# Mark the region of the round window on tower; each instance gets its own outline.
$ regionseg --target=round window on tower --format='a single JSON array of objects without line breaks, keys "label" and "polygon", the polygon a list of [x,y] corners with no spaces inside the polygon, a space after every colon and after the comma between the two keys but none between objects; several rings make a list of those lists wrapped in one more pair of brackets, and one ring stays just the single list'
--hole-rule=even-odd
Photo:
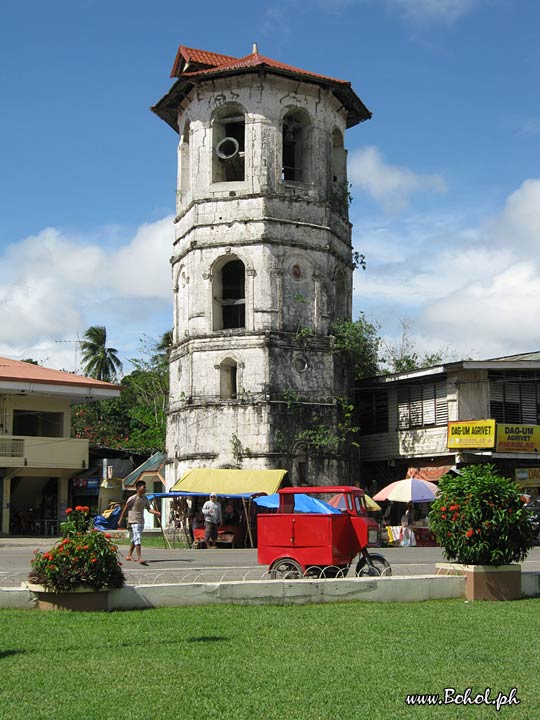
[{"label": "round window on tower", "polygon": [[302,373],[306,371],[308,366],[308,362],[304,356],[299,355],[294,358],[293,363],[294,367],[297,372]]},{"label": "round window on tower", "polygon": [[291,269],[291,275],[294,280],[301,280],[302,278],[302,270],[299,264],[294,264]]}]

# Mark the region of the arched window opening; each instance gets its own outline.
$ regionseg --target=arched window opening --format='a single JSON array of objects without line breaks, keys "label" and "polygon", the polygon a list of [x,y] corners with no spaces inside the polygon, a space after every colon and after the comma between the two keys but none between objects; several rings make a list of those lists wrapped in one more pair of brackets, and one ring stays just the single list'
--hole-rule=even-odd
[{"label": "arched window opening", "polygon": [[309,121],[305,113],[297,110],[291,110],[285,116],[283,122],[282,167],[282,179],[287,181],[300,182],[308,182],[309,134]]},{"label": "arched window opening", "polygon": [[190,122],[186,120],[180,142],[179,153],[179,168],[178,187],[180,199],[186,195],[189,192],[191,184],[190,171]]},{"label": "arched window opening", "polygon": [[214,119],[213,132],[213,182],[224,182],[243,181],[245,177],[245,116],[239,108],[224,108]]},{"label": "arched window opening", "polygon": [[232,358],[227,358],[221,363],[220,370],[220,399],[224,400],[237,398],[237,364]]},{"label": "arched window opening", "polygon": [[344,146],[343,135],[338,129],[334,129],[332,136],[332,156],[331,160],[332,178],[333,187],[337,190],[339,189],[345,191],[347,179],[346,170],[347,154]]},{"label": "arched window opening", "polygon": [[294,463],[296,472],[295,474],[296,486],[306,486],[309,484],[308,479],[308,459],[305,446],[298,446]]},{"label": "arched window opening", "polygon": [[343,320],[347,319],[348,313],[347,286],[344,272],[340,270],[336,273],[335,284],[335,318],[338,320]]},{"label": "arched window opening", "polygon": [[245,267],[242,261],[235,259],[226,263],[217,275],[214,285],[214,330],[241,328],[245,328]]}]

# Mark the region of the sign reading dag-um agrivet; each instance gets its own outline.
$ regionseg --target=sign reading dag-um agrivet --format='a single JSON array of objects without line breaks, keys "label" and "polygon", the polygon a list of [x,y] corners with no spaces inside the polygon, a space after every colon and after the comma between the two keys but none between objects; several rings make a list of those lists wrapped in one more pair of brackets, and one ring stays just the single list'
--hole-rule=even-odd
[{"label": "sign reading dag-um agrivet", "polygon": [[496,438],[496,452],[518,452],[535,453],[540,451],[540,425],[508,424],[498,424]]},{"label": "sign reading dag-um agrivet", "polygon": [[489,419],[485,420],[459,421],[452,421],[448,423],[448,448],[493,448],[495,444],[495,420]]}]

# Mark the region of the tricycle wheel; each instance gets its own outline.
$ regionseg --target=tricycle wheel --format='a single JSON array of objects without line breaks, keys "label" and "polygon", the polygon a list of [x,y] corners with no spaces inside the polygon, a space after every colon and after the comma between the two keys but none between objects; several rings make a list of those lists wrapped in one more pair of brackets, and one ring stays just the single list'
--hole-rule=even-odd
[{"label": "tricycle wheel", "polygon": [[299,579],[303,577],[304,573],[300,564],[292,558],[283,558],[273,562],[269,569],[271,579],[280,579],[284,580],[295,579]]},{"label": "tricycle wheel", "polygon": [[360,577],[369,576],[388,576],[392,575],[391,567],[387,560],[382,555],[369,553],[369,558],[371,562],[371,566],[367,561],[366,557],[362,556],[359,561],[356,567],[356,576]]}]

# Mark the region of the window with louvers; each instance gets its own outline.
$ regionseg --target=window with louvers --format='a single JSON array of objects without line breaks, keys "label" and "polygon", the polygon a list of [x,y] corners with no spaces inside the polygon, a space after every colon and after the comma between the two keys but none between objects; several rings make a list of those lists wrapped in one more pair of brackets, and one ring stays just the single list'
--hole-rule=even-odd
[{"label": "window with louvers", "polygon": [[490,381],[490,413],[492,418],[501,423],[536,424],[540,423],[540,383],[533,378],[528,382],[511,382],[494,376]]},{"label": "window with louvers", "polygon": [[398,429],[408,429],[418,427],[425,427],[446,425],[448,421],[448,410],[446,382],[402,386],[398,390]]}]

